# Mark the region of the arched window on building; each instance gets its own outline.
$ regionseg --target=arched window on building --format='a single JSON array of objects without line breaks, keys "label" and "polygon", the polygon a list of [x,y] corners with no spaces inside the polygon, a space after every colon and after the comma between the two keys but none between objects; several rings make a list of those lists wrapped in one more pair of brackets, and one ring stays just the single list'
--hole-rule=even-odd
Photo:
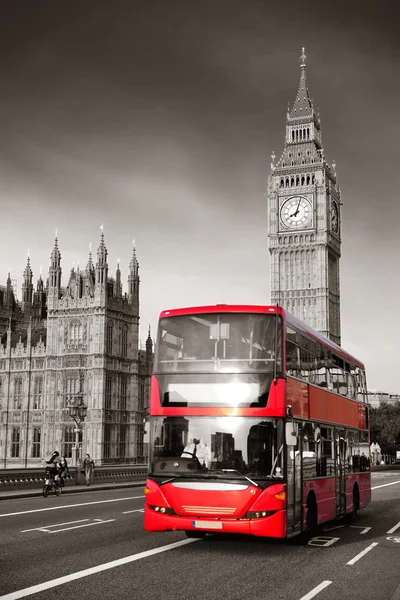
[{"label": "arched window on building", "polygon": [[120,408],[122,411],[126,411],[127,407],[128,385],[127,377],[124,373],[121,377],[121,397]]},{"label": "arched window on building", "polygon": [[33,430],[32,451],[32,458],[40,458],[41,454],[41,428],[39,427],[34,427]]},{"label": "arched window on building", "polygon": [[104,458],[110,458],[111,454],[111,425],[109,424],[104,424],[104,435],[103,448]]},{"label": "arched window on building", "polygon": [[71,321],[69,328],[70,336],[69,334],[70,343],[76,345],[82,344],[83,340],[83,329],[81,321],[77,320],[73,320],[75,321]]},{"label": "arched window on building", "polygon": [[11,449],[11,457],[14,458],[19,458],[20,456],[20,427],[14,427],[12,428]]},{"label": "arched window on building", "polygon": [[22,377],[16,377],[14,381],[14,399],[13,406],[15,410],[23,408],[22,407]]},{"label": "arched window on building", "polygon": [[284,180],[285,179],[281,178],[280,183],[280,187],[283,188],[284,186]]},{"label": "arched window on building", "polygon": [[312,178],[312,184],[316,183],[315,182],[315,176],[313,173]]},{"label": "arched window on building", "polygon": [[113,348],[113,323],[111,320],[107,322],[106,337],[106,353],[108,354],[112,354]]},{"label": "arched window on building", "polygon": [[307,175],[307,185],[311,184],[310,183],[310,175]]},{"label": "arched window on building", "polygon": [[42,408],[43,398],[42,399],[43,391],[43,377],[38,375],[35,379],[34,388],[34,397],[33,408],[36,409],[40,409]]},{"label": "arched window on building", "polygon": [[[63,443],[63,453],[66,458],[72,458],[73,451],[73,447],[75,443],[75,439],[74,428],[73,426],[68,426],[64,428]],[[80,431],[80,438],[79,442],[81,443],[82,439],[81,438],[82,434]]]},{"label": "arched window on building", "polygon": [[128,350],[128,329],[126,325],[124,325],[122,329],[121,336],[121,353],[123,358],[127,358]]}]

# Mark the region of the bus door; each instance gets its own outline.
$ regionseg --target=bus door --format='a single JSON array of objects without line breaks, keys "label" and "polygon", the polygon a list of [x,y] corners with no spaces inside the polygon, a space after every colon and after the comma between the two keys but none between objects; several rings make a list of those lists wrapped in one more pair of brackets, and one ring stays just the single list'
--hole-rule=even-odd
[{"label": "bus door", "polygon": [[345,513],[346,509],[346,491],[345,487],[346,483],[346,441],[344,429],[340,429],[336,428],[335,435],[335,443],[336,467],[335,471],[336,483],[336,511],[337,515]]},{"label": "bus door", "polygon": [[287,531],[287,536],[302,529],[302,501],[301,458],[299,428],[298,423],[286,422],[286,444],[287,484],[287,488],[286,492],[287,500],[287,515],[286,519]]}]

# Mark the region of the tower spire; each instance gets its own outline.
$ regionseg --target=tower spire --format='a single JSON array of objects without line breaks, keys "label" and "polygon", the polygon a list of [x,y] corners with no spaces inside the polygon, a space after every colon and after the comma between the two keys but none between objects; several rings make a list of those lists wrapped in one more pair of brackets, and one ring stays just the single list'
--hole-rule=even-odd
[{"label": "tower spire", "polygon": [[32,282],[33,276],[32,270],[30,264],[30,254],[28,249],[27,263],[23,274],[22,295],[22,313],[30,310],[32,304],[33,294],[33,286]]},{"label": "tower spire", "polygon": [[53,249],[51,253],[50,259],[49,278],[49,294],[59,295],[61,287],[61,255],[58,246],[58,239],[56,234]]},{"label": "tower spire", "polygon": [[101,237],[99,246],[97,251],[96,274],[96,284],[105,285],[107,284],[108,269],[107,256],[108,254],[104,239],[103,225],[101,225]]},{"label": "tower spire", "polygon": [[128,297],[130,302],[139,303],[139,285],[140,281],[139,274],[139,265],[136,253],[135,238],[132,242],[133,248],[132,252],[132,256],[129,264],[128,285]]},{"label": "tower spire", "polygon": [[149,354],[151,354],[153,349],[153,343],[151,335],[151,325],[149,322],[148,335],[146,342],[146,352]]},{"label": "tower spire", "polygon": [[292,109],[290,112],[289,118],[301,118],[310,116],[314,114],[314,110],[312,100],[310,96],[307,84],[306,71],[306,58],[305,49],[303,46],[300,58],[300,69],[301,69],[299,86],[296,98]]}]

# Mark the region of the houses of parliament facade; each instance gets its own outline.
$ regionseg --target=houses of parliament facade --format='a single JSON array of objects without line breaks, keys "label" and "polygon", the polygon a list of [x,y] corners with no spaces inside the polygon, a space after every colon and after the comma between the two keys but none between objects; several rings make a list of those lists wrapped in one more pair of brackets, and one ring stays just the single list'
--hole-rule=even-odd
[{"label": "houses of parliament facade", "polygon": [[87,407],[87,414],[81,428],[80,445],[82,455],[89,453],[97,464],[143,461],[144,416],[148,408],[150,383],[153,358],[153,343],[149,332],[144,349],[139,348],[139,267],[135,247],[130,261],[127,282],[127,292],[123,294],[119,264],[114,277],[110,277],[104,236],[102,232],[94,262],[90,251],[85,269],[72,268],[66,287],[62,286],[61,255],[56,237],[50,260],[47,282],[40,276],[34,290],[33,277],[29,256],[23,275],[22,300],[18,301],[9,275],[5,286],[0,287],[0,468],[38,467],[55,449],[71,458],[75,439],[75,426],[69,414],[68,404],[83,402]]}]

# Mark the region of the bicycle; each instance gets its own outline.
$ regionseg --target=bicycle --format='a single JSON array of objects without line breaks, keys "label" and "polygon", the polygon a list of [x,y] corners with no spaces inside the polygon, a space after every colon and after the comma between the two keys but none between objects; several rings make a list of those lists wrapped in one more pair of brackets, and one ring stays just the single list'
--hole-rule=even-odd
[{"label": "bicycle", "polygon": [[53,475],[49,469],[46,469],[44,486],[42,492],[44,497],[47,498],[50,492],[54,492],[56,496],[60,496],[62,492],[62,482],[59,474]]}]

